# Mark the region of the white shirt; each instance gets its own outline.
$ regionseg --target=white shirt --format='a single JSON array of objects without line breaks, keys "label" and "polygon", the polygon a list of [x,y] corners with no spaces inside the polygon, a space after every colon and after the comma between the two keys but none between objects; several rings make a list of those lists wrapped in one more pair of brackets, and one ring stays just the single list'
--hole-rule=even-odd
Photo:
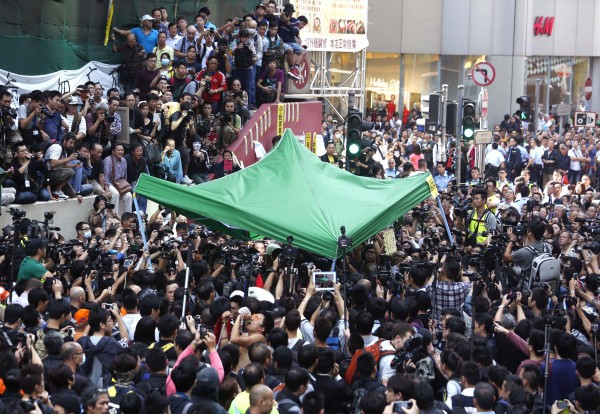
[{"label": "white shirt", "polygon": [[49,161],[50,160],[57,160],[61,159],[63,153],[63,149],[61,145],[57,143],[51,145],[50,146],[46,151],[44,158],[45,161],[47,161],[47,165],[49,170],[53,170]]},{"label": "white shirt", "polygon": [[499,167],[505,160],[504,156],[496,149],[496,150],[492,149],[485,157],[484,161],[484,165],[491,164],[495,167]]},{"label": "white shirt", "polygon": [[537,147],[531,149],[529,155],[530,155],[530,159],[533,159],[533,164],[542,165],[543,165],[542,158],[544,151],[543,147]]},{"label": "white shirt", "polygon": [[[568,156],[572,158],[574,157],[579,158],[583,157],[582,153],[580,148],[575,149],[577,150],[571,149],[568,152]],[[581,164],[579,161],[575,161],[571,160],[570,165],[570,169],[576,171],[580,171],[581,169]]]},{"label": "white shirt", "polygon": [[[86,121],[84,117],[82,117],[79,124],[79,128],[77,132],[75,134],[77,135],[81,133],[86,134]],[[73,124],[73,120],[75,116],[76,115],[68,115],[67,113],[66,117],[61,115],[63,122],[69,125],[69,129],[71,128]]]},{"label": "white shirt", "polygon": [[129,313],[122,317],[122,318],[125,325],[127,329],[130,341],[133,341],[136,328],[139,321],[142,317],[139,313],[135,314],[129,314]]},{"label": "white shirt", "polygon": [[174,50],[182,37],[178,33],[174,38],[170,37],[170,35],[168,35],[166,40],[166,44]]}]

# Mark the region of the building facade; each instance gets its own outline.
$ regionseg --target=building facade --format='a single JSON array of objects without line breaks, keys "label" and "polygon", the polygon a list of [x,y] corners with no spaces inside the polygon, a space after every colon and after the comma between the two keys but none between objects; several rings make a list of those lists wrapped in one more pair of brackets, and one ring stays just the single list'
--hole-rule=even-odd
[{"label": "building facade", "polygon": [[[411,107],[429,93],[440,91],[443,84],[449,84],[449,99],[457,99],[457,85],[465,85],[465,97],[476,100],[481,90],[471,79],[471,68],[480,61],[487,61],[495,67],[496,76],[488,90],[488,120],[491,124],[499,122],[505,113],[513,113],[518,109],[517,98],[528,94],[534,102],[536,79],[541,79],[540,108],[547,113],[554,104],[569,103],[576,109],[584,108],[600,113],[600,0],[370,0],[366,78],[366,106],[370,108],[381,94],[388,100],[395,94],[397,108]],[[589,76],[593,81],[591,100],[585,100],[585,81]]]}]

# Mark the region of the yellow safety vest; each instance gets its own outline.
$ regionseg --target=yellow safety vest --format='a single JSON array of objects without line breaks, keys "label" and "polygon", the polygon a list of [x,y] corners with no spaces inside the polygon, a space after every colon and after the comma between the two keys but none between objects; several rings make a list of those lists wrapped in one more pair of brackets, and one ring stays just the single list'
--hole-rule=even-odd
[{"label": "yellow safety vest", "polygon": [[487,232],[485,225],[488,215],[493,213],[490,210],[486,209],[481,217],[482,218],[476,217],[476,210],[471,210],[468,219],[468,223],[467,240],[474,235],[476,236],[476,244],[483,244],[487,241],[488,235],[483,236],[483,232]]}]

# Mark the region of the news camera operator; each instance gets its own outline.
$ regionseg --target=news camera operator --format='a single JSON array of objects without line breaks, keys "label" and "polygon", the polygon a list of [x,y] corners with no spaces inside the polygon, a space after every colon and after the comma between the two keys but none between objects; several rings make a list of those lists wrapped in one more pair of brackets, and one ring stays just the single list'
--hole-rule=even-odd
[{"label": "news camera operator", "polygon": [[226,100],[224,103],[224,110],[220,113],[218,115],[216,119],[216,129],[218,136],[217,146],[220,150],[225,149],[237,139],[242,126],[241,121],[241,117],[235,113],[235,104],[233,100]]},{"label": "news camera operator", "polygon": [[4,133],[8,133],[9,130],[14,132],[18,130],[18,125],[16,121],[17,116],[17,112],[11,107],[12,99],[12,94],[5,90],[0,95],[0,115],[2,128]]},{"label": "news camera operator", "polygon": [[486,203],[489,194],[484,189],[478,188],[473,190],[471,194],[472,202],[472,209],[463,210],[455,209],[455,214],[462,218],[456,222],[461,225],[458,227],[466,230],[467,236],[465,241],[466,245],[473,246],[479,245],[484,246],[488,245],[490,233],[496,230],[498,225],[496,218],[492,212],[487,208]]},{"label": "news camera operator", "polygon": [[430,296],[432,300],[432,317],[439,329],[443,309],[455,309],[462,312],[468,295],[471,289],[471,283],[468,277],[462,275],[462,270],[460,261],[457,257],[451,256],[446,256],[442,258],[443,265],[436,280],[426,286],[426,291]]},{"label": "news camera operator", "polygon": [[509,239],[503,255],[503,261],[506,263],[512,263],[516,269],[520,269],[520,277],[519,286],[523,286],[529,277],[531,270],[531,263],[535,256],[534,249],[539,252],[552,252],[552,247],[543,241],[543,237],[546,229],[546,225],[543,220],[538,217],[534,217],[527,225],[527,229],[526,234],[522,235],[523,247],[513,253],[513,248],[519,237],[513,231],[513,227],[509,227],[507,232]]}]

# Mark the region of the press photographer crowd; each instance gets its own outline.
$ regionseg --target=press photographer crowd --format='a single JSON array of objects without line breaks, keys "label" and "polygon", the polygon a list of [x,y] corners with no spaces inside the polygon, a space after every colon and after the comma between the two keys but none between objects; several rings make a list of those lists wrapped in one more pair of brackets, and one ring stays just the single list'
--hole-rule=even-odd
[{"label": "press photographer crowd", "polygon": [[[299,62],[307,52],[301,44],[300,31],[308,20],[303,16],[293,17],[296,9],[290,4],[276,11],[277,2],[270,0],[240,18],[229,18],[219,27],[209,21],[210,9],[203,6],[193,18],[179,16],[170,21],[165,7],[159,7],[141,17],[141,26],[128,29],[113,28],[112,49],[124,59],[117,72],[122,89],[112,88],[105,91],[102,84],[88,81],[63,94],[56,90],[36,91],[19,95],[19,108],[11,108],[13,96],[5,87],[0,88],[0,115],[1,157],[9,179],[2,191],[2,205],[25,204],[54,199],[81,198],[92,193],[109,197],[121,213],[131,211],[131,190],[142,172],[184,185],[194,185],[238,171],[240,167],[234,154],[222,152],[236,139],[243,126],[261,104],[283,102],[286,76],[300,80]],[[128,107],[128,131],[122,131],[124,127],[118,107]],[[130,143],[121,147],[119,137],[128,133]],[[222,155],[224,161],[216,162],[215,158]]]}]

